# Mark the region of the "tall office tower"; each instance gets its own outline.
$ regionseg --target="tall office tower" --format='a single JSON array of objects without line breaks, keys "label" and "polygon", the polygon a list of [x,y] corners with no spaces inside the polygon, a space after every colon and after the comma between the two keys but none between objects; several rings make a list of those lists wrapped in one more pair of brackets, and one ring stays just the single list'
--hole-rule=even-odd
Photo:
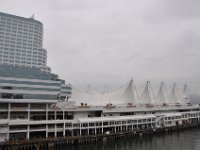
[{"label": "tall office tower", "polygon": [[15,102],[20,101],[34,102],[38,101],[43,102],[55,102],[59,100],[65,100],[71,97],[71,86],[66,84],[65,85],[65,81],[59,78],[58,75],[51,73],[50,68],[46,66],[47,55],[47,51],[43,47],[43,27],[42,23],[34,19],[34,17],[29,18],[25,18],[0,12],[0,102],[8,99]]},{"label": "tall office tower", "polygon": [[46,63],[47,57],[47,53],[46,49],[43,48],[43,24],[40,22],[34,19],[34,17],[26,18],[13,15],[7,14],[0,12],[0,64],[26,67],[35,68],[39,68],[42,70],[40,71],[50,72],[50,67],[47,67]]}]

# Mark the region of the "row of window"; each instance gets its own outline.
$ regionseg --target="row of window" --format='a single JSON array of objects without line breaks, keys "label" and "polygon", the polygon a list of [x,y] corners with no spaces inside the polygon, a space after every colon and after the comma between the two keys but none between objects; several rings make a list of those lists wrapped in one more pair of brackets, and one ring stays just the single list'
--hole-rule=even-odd
[{"label": "row of window", "polygon": [[41,29],[42,27],[42,25],[37,22],[32,22],[35,20],[28,20],[27,18],[27,21],[17,19],[9,17],[0,16],[0,24],[5,25],[12,26],[16,26],[26,28],[30,28]]},{"label": "row of window", "polygon": [[41,91],[51,91],[60,92],[60,89],[45,88],[39,88],[25,87],[15,87],[11,86],[13,87],[9,86],[1,86],[0,84],[0,89],[11,90],[26,90]]},{"label": "row of window", "polygon": [[10,62],[21,63],[27,63],[35,65],[42,65],[46,66],[46,61],[39,61],[36,59],[30,59],[32,58],[28,59],[29,58],[25,59],[26,58],[21,59],[17,57],[13,58],[14,57],[10,57],[10,59],[8,58],[1,58],[0,56],[0,61],[6,63]]},{"label": "row of window", "polygon": [[0,98],[11,99],[36,99],[51,100],[57,100],[58,98],[58,96],[56,95],[43,95],[29,94],[19,94],[5,93],[1,93],[0,96]]},{"label": "row of window", "polygon": [[[16,50],[16,55],[20,54],[21,52],[24,53],[31,54],[32,52],[33,55],[38,53],[38,50],[40,49],[36,50],[34,50],[30,49],[32,50],[26,49],[28,50],[20,49],[12,49],[14,48],[6,49],[7,48],[3,49],[3,47],[0,47],[0,51],[1,55],[3,52],[4,54],[15,53]],[[46,52],[42,52],[38,54],[43,56],[40,57],[45,56],[46,56]],[[10,51],[11,52],[8,51],[9,49]]]},{"label": "row of window", "polygon": [[35,61],[40,61],[38,62],[46,61],[46,57],[45,56],[41,57],[43,56],[32,55],[28,54],[30,55],[26,54],[28,55],[21,53],[17,53],[11,54],[13,53],[8,54],[4,54],[6,53],[2,54],[0,52],[0,58],[10,58],[15,59],[13,58],[18,59],[27,60],[25,59],[30,60],[31,60],[31,59]]},{"label": "row of window", "polygon": [[3,31],[9,32],[12,33],[18,33],[16,32],[21,33],[23,33],[21,32],[28,34],[33,34],[39,36],[41,36],[43,33],[42,28],[41,30],[35,29],[30,29],[18,28],[14,26],[15,27],[10,26],[6,26],[0,25],[0,30]]},{"label": "row of window", "polygon": [[12,52],[11,52],[12,54],[16,49],[16,52],[30,53],[37,54],[38,53],[40,55],[46,55],[47,54],[46,51],[40,51],[40,49],[33,49],[35,50],[31,49],[32,50],[28,49],[19,49],[9,48],[11,49],[7,48],[4,48],[0,46],[0,53],[9,54],[9,52],[6,50],[9,50],[14,51]]},{"label": "row of window", "polygon": [[181,119],[181,116],[175,116],[171,117],[165,117],[165,120],[170,120]]},{"label": "row of window", "polygon": [[17,41],[15,40],[19,41],[28,42],[28,41],[31,42],[38,42],[38,44],[41,40],[42,42],[42,37],[40,38],[38,38],[30,36],[16,35],[14,35],[14,34],[10,36],[11,35],[6,35],[0,34],[1,36],[0,35],[1,38],[0,39],[6,41],[7,43],[8,40],[6,39],[12,39],[13,41]]},{"label": "row of window", "polygon": [[[33,42],[33,45],[31,41],[31,43],[24,44],[25,43],[16,44],[12,46],[11,46],[10,42],[11,43],[10,41],[5,42],[5,41],[0,40],[0,45],[3,46],[4,49],[14,48],[17,49],[15,48],[22,49],[26,49],[24,50],[29,49],[34,49],[32,48],[38,49],[42,47],[42,45],[34,44]],[[29,44],[31,45],[31,47],[27,46]]]},{"label": "row of window", "polygon": [[19,57],[7,59],[6,58],[2,59],[0,56],[0,61],[6,63],[10,62],[21,63],[27,63],[35,65],[44,65],[45,66],[46,65],[46,61],[39,61],[35,59],[21,59],[21,60],[17,58]]},{"label": "row of window", "polygon": [[0,79],[0,83],[5,83],[16,84],[20,84],[35,85],[50,86],[60,86],[60,83],[52,83],[38,82],[25,81],[21,81],[9,80],[4,80]]},{"label": "row of window", "polygon": [[42,31],[35,31],[31,29],[26,29],[13,27],[12,29],[12,27],[8,28],[7,26],[0,26],[0,31],[3,31],[9,33],[16,33],[21,34],[38,36],[38,37],[41,36],[42,36]]},{"label": "row of window", "polygon": [[[111,121],[107,122],[109,121],[104,121],[103,124],[103,126],[113,125],[128,124],[135,124],[139,123],[137,124],[144,123],[150,123],[155,121],[155,118],[151,118],[153,119],[142,119],[134,120],[120,121]],[[83,123],[82,122],[81,127],[86,127],[91,126],[89,127],[96,126],[102,126],[102,122],[97,122],[93,123]],[[76,126],[78,127],[77,124]]]},{"label": "row of window", "polygon": [[7,35],[18,36],[22,37],[20,36],[25,36],[39,38],[41,39],[43,35],[43,34],[37,32],[31,33],[33,32],[26,32],[18,31],[14,30],[16,31],[12,30],[5,30],[1,28],[0,30],[0,34],[3,35]]},{"label": "row of window", "polygon": [[45,62],[46,64],[46,61],[45,60],[43,61],[40,60],[39,62],[38,59],[35,58],[35,59],[31,57],[19,57],[15,56],[17,57],[11,56],[8,57],[4,56],[2,58],[0,54],[0,61],[8,62],[11,61],[9,62],[14,62],[14,61],[16,62],[20,62],[25,61],[35,63],[33,64],[41,63]]},{"label": "row of window", "polygon": [[35,67],[39,66],[43,65],[41,66],[45,66],[45,63],[39,63],[31,62],[21,61],[15,60],[17,61],[12,60],[9,60],[9,61],[5,59],[2,60],[0,59],[1,64],[6,65],[17,65],[22,64],[20,65],[24,64],[28,64],[26,65],[30,64],[29,65],[34,67],[35,65]]},{"label": "row of window", "polygon": [[0,39],[1,41],[0,42],[10,43],[8,42],[13,43],[17,43],[17,45],[19,41],[19,43],[25,45],[23,44],[28,44],[36,42],[38,43],[42,43],[42,39],[36,39],[32,37],[28,37],[22,36],[24,37],[19,36],[15,37],[11,36],[8,36],[0,35]]},{"label": "row of window", "polygon": [[35,46],[34,49],[37,49],[35,50],[32,49],[34,48],[30,47],[22,46],[16,45],[18,46],[12,46],[8,44],[2,45],[4,44],[0,44],[1,45],[0,48],[2,50],[7,50],[11,49],[13,52],[16,48],[17,51],[21,51],[21,50],[25,52],[29,50],[29,51],[35,51],[39,50],[41,46],[39,47],[40,46]]},{"label": "row of window", "polygon": [[[33,58],[33,61],[35,57],[35,61],[36,60],[41,62],[46,60],[46,56],[41,56],[41,54],[37,54],[40,56],[35,55],[20,53],[5,53],[1,54],[0,52],[0,58],[4,58],[2,57],[7,58],[11,58],[15,59],[13,58],[20,59],[25,59],[23,60],[28,59],[30,60],[30,58]],[[20,57],[21,56],[23,57]]]},{"label": "row of window", "polygon": [[[18,47],[16,48],[20,47],[16,45],[21,45],[23,46],[19,49],[23,48],[21,49],[28,49],[32,50],[33,44],[31,43],[26,43],[11,41],[7,41],[7,43],[6,41],[4,45],[5,45],[5,48],[10,48],[8,47],[13,48],[15,48]],[[0,47],[2,50],[4,47]],[[1,43],[1,38],[0,41]],[[11,44],[6,44],[9,43]],[[31,47],[28,47],[29,46]]]},{"label": "row of window", "polygon": [[1,34],[0,41],[0,42],[4,43],[2,42],[8,43],[12,41],[12,43],[20,42],[21,44],[25,43],[23,44],[28,43],[38,44],[41,45],[42,41],[42,38],[37,38],[25,36],[19,36],[21,35],[17,36],[14,35],[10,36],[7,35],[5,36]]}]

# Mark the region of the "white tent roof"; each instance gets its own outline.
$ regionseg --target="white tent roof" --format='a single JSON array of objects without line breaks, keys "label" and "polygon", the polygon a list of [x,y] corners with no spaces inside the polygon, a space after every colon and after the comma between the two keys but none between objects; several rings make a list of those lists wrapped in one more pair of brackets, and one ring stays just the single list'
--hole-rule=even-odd
[{"label": "white tent roof", "polygon": [[165,85],[164,86],[164,82],[161,82],[159,90],[155,99],[155,103],[158,104],[165,104],[163,103],[168,104],[168,100],[169,102],[168,97],[168,96]]},{"label": "white tent roof", "polygon": [[150,81],[147,81],[146,85],[141,95],[141,100],[143,104],[154,104],[155,100],[155,98],[152,88],[150,84]]},{"label": "white tent roof", "polygon": [[72,88],[72,100],[76,101],[77,104],[82,103],[86,103],[89,105],[105,105],[109,103],[116,105],[117,104],[125,104],[129,103],[136,104],[138,100],[137,96],[136,98],[136,92],[134,95],[133,80],[131,79],[127,84],[115,91],[111,92],[106,92],[102,93],[95,90],[90,86],[87,87],[89,88],[85,91],[87,92],[82,92],[74,88]]},{"label": "white tent roof", "polygon": [[80,103],[97,106],[104,106],[108,104],[117,105],[126,105],[130,103],[134,105],[147,104],[156,105],[171,104],[173,105],[178,103],[182,105],[189,103],[190,103],[189,94],[187,85],[185,85],[183,91],[179,90],[176,84],[173,84],[173,86],[170,94],[169,96],[163,81],[160,86],[160,87],[156,96],[154,94],[153,90],[151,86],[150,81],[147,81],[146,84],[145,88],[143,90],[141,95],[138,94],[136,87],[133,81],[133,79],[132,78],[129,82],[120,88],[114,91],[110,92],[100,92],[96,90],[89,85],[88,86],[86,90],[87,91],[81,91],[73,87],[72,88],[72,95],[71,100],[76,102],[76,105],[80,105]]},{"label": "white tent roof", "polygon": [[182,94],[183,102],[184,103],[191,103],[190,96],[190,92],[188,87],[187,84],[185,84],[183,90]]},{"label": "white tent roof", "polygon": [[170,99],[169,103],[174,104],[178,103],[181,104],[182,104],[182,99],[180,91],[178,88],[176,83],[174,83],[172,87],[171,94],[170,95]]}]

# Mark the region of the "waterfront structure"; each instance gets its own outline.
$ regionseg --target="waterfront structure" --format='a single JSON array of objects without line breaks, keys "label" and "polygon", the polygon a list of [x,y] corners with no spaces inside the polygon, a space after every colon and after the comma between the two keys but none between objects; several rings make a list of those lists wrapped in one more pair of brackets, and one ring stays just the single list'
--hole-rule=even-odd
[{"label": "waterfront structure", "polygon": [[[46,70],[46,63],[42,68],[40,65],[35,66],[7,63],[3,59],[3,62],[0,66],[0,147],[5,144],[12,144],[13,141],[26,141],[27,143],[34,139],[40,139],[40,141],[51,139],[56,139],[60,137],[83,137],[91,136],[95,137],[99,135],[103,136],[111,134],[122,134],[126,132],[134,133],[141,130],[150,130],[154,131],[161,128],[195,124],[199,122],[200,116],[199,105],[190,105],[187,93],[187,86],[184,87],[184,98],[180,95],[176,86],[174,84],[170,98],[166,93],[164,83],[162,83],[157,95],[157,97],[152,93],[152,89],[149,80],[147,83],[142,93],[143,94],[138,93],[132,79],[123,87],[116,91],[103,93],[96,91],[89,86],[86,92],[82,92],[72,89],[71,85],[66,85],[64,80],[61,79],[56,75]],[[16,20],[12,22],[24,20],[28,21],[29,19],[1,13],[0,15],[3,20],[8,16]],[[3,49],[3,53],[8,50],[10,57],[12,55],[8,49]],[[32,17],[30,22],[35,22]],[[2,34],[4,39],[6,34]]]},{"label": "waterfront structure", "polygon": [[114,91],[110,92],[100,92],[96,90],[90,86],[84,91],[77,90],[76,88],[73,88],[72,92],[72,96],[71,100],[73,100],[77,102],[77,104],[83,103],[87,103],[89,105],[104,105],[108,104],[117,105],[127,105],[128,103],[135,106],[142,105],[186,105],[190,103],[189,93],[188,91],[188,87],[189,86],[185,85],[182,91],[178,88],[176,83],[174,84],[173,84],[172,88],[171,93],[168,92],[165,86],[164,82],[161,82],[159,89],[157,92],[154,91],[150,83],[150,81],[147,81],[145,86],[141,93],[139,92],[136,87],[133,81],[133,79],[132,78],[129,82],[120,88]]},{"label": "waterfront structure", "polygon": [[46,66],[47,57],[47,53],[46,49],[43,48],[43,24],[40,22],[34,19],[34,17],[26,18],[8,14],[0,12],[0,64],[7,65],[22,66],[24,67],[39,68],[43,71],[50,72],[50,67]]},{"label": "waterfront structure", "polygon": [[45,103],[34,102],[26,103],[9,103],[3,102],[0,106],[1,113],[0,118],[1,122],[0,123],[1,128],[0,131],[0,139],[3,143],[8,140],[16,140],[14,139],[22,140],[26,139],[47,138],[67,137],[97,135],[101,134],[114,133],[133,132],[138,130],[153,129],[157,129],[167,127],[171,127],[180,125],[185,125],[199,122],[200,116],[199,106],[159,106],[153,107],[141,106],[135,107],[127,105],[128,106],[117,106],[113,107],[109,106],[75,106],[73,102],[58,102],[57,104]]}]

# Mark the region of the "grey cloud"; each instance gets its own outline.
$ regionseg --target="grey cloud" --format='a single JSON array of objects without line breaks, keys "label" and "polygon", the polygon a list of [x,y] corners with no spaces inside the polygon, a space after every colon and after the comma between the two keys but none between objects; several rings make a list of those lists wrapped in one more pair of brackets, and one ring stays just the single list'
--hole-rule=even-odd
[{"label": "grey cloud", "polygon": [[200,63],[200,53],[199,48],[200,32],[199,28],[200,22],[200,0],[155,0],[151,1],[147,0],[63,0],[56,1],[52,0],[29,0],[31,1],[21,0],[14,1],[8,0],[1,0],[1,11],[27,17],[34,13],[37,19],[43,22],[45,31],[44,40],[44,46],[48,51],[48,63],[52,68],[53,72],[57,73],[68,82],[72,84],[76,87],[84,88],[89,83],[100,89],[107,87],[111,89],[118,87],[134,76],[136,82],[139,87],[147,80],[152,80],[153,85],[157,85],[160,81],[164,80],[170,85],[175,81],[181,85],[186,81],[190,86],[192,92],[200,93],[200,70],[197,68]]}]

